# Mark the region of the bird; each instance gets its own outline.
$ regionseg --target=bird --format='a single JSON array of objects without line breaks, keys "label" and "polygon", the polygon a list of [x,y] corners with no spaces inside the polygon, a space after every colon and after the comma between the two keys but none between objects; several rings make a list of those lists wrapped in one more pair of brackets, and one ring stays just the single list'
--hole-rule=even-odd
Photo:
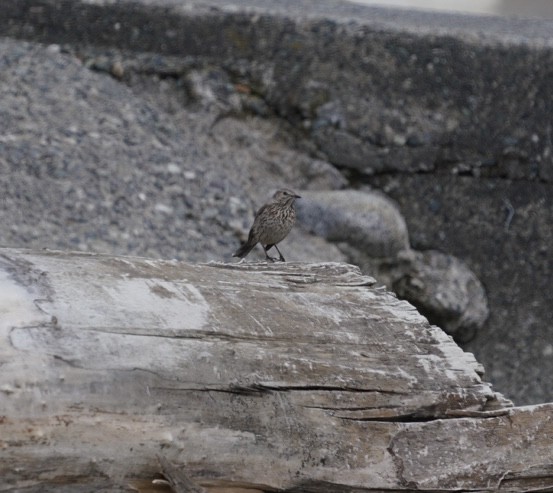
[{"label": "bird", "polygon": [[278,251],[280,261],[285,262],[285,259],[277,246],[290,232],[296,220],[295,201],[301,197],[291,190],[286,188],[276,190],[271,200],[262,206],[255,215],[254,221],[249,233],[247,241],[233,254],[233,257],[245,258],[258,242],[261,244],[264,250],[267,260],[274,262],[278,259],[269,256],[268,252],[273,246]]}]

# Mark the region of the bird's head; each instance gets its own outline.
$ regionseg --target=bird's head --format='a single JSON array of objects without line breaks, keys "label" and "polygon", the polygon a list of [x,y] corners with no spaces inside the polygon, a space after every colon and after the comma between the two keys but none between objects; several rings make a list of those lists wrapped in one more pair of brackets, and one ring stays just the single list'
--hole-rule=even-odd
[{"label": "bird's head", "polygon": [[301,196],[297,195],[293,190],[284,188],[285,189],[280,189],[275,192],[272,199],[276,202],[290,203],[291,205],[297,198],[301,198]]}]

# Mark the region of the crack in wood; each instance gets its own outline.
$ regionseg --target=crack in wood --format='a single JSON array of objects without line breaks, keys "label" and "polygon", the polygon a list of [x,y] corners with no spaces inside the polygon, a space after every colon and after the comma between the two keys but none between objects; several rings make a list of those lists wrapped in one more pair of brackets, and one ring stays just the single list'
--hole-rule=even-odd
[{"label": "crack in wood", "polygon": [[406,393],[401,391],[384,390],[368,388],[353,387],[345,385],[341,386],[326,385],[312,385],[308,384],[304,385],[280,385],[261,383],[257,383],[252,386],[268,390],[281,392],[292,391],[303,391],[348,392],[368,394],[373,393],[378,393],[394,395],[406,395]]},{"label": "crack in wood", "polygon": [[60,361],[64,363],[73,368],[78,368],[82,369],[82,367],[77,364],[75,360],[71,360],[67,358],[65,358],[57,354],[52,354],[51,356],[56,360]]},{"label": "crack in wood", "polygon": [[[179,333],[174,333],[167,334],[159,331],[155,332],[141,331],[130,331],[126,328],[121,330],[117,328],[88,327],[84,326],[78,330],[85,330],[93,332],[126,336],[146,337],[163,339],[184,340],[200,340],[208,342],[250,342],[254,343],[259,342],[282,343],[288,345],[292,342],[290,337],[281,337],[272,335],[268,336],[263,334],[248,335],[196,330],[192,331],[184,331],[179,328]],[[340,345],[346,347],[360,347],[359,342],[340,341]],[[317,346],[332,346],[336,342],[332,340],[328,341],[316,340]],[[311,346],[313,342],[307,339],[302,341],[293,341],[297,345],[303,344]],[[33,326],[19,327],[19,329],[41,329],[45,326]],[[366,357],[372,357],[366,352],[360,355]],[[165,329],[166,332],[171,332],[171,329]]]},{"label": "crack in wood", "polygon": [[269,392],[262,389],[258,389],[253,387],[239,386],[222,387],[208,386],[202,385],[204,386],[176,387],[172,387],[154,386],[150,387],[151,390],[155,390],[171,392],[212,392],[251,396],[260,395]]},{"label": "crack in wood", "polygon": [[484,410],[482,411],[466,409],[457,409],[447,410],[445,413],[446,417],[461,418],[474,418],[481,419],[490,418],[509,415],[512,412],[510,408],[505,408],[501,409],[487,411]]},{"label": "crack in wood", "polygon": [[379,417],[377,416],[373,417],[359,418],[344,416],[334,416],[342,419],[350,421],[365,422],[377,422],[400,423],[423,423],[435,421],[444,419],[444,416],[420,416],[414,415],[405,414],[407,415],[387,416]]}]

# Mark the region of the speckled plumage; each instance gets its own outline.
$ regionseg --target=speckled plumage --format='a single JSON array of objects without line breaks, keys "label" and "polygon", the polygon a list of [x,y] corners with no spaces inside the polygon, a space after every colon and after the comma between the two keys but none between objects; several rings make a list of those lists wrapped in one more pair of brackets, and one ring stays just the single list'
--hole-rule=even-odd
[{"label": "speckled plumage", "polygon": [[275,192],[271,201],[262,206],[255,215],[254,222],[250,230],[247,242],[242,245],[232,256],[243,258],[247,256],[257,243],[261,243],[267,259],[272,261],[277,260],[268,255],[268,250],[274,246],[279,254],[279,261],[286,261],[277,246],[290,232],[296,220],[296,214],[294,204],[296,199],[301,197],[289,189],[282,189]]}]

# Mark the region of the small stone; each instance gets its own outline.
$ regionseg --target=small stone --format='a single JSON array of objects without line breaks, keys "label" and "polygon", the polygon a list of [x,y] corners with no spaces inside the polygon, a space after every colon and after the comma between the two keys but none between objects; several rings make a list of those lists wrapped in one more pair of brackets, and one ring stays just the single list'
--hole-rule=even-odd
[{"label": "small stone", "polygon": [[167,171],[172,174],[177,174],[181,172],[181,169],[177,164],[173,163],[169,163],[167,166]]},{"label": "small stone", "polygon": [[171,207],[161,203],[157,203],[154,207],[154,209],[156,212],[160,212],[166,214],[172,214],[174,209]]},{"label": "small stone", "polygon": [[123,78],[125,72],[123,64],[119,61],[117,61],[112,64],[111,69],[110,71],[113,76],[119,79]]},{"label": "small stone", "polygon": [[405,136],[401,135],[394,135],[393,140],[394,145],[400,146],[404,146],[405,145],[407,140]]}]

